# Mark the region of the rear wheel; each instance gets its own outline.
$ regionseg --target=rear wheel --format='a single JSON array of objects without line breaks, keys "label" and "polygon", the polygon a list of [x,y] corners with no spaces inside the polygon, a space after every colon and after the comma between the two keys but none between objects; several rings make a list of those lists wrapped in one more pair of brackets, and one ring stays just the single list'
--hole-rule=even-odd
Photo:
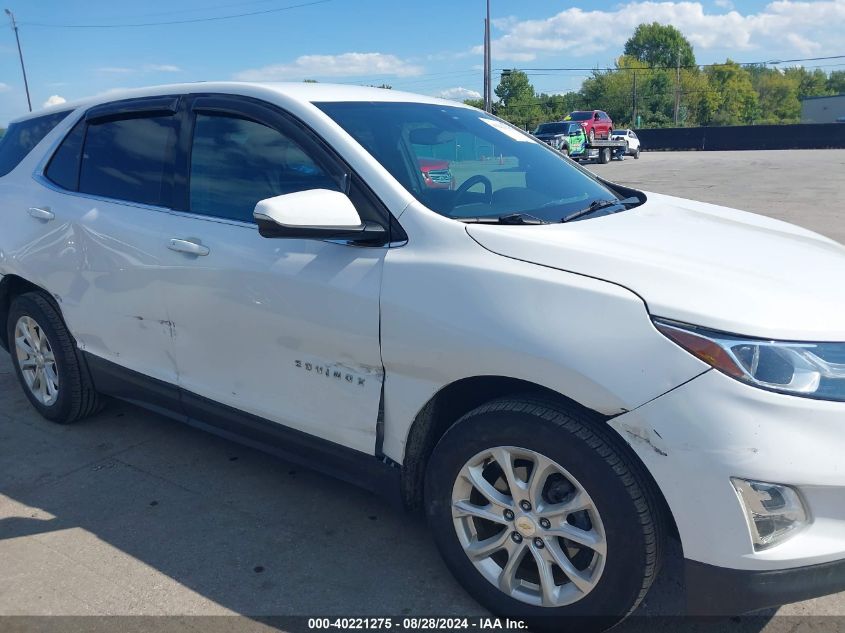
[{"label": "rear wheel", "polygon": [[449,430],[437,444],[428,467],[425,490],[427,514],[438,546],[452,573],[479,602],[497,614],[528,620],[530,626],[568,630],[602,630],[621,620],[639,604],[654,579],[658,567],[662,538],[658,507],[634,459],[625,452],[611,430],[599,427],[579,412],[546,402],[526,398],[494,401],[467,414]]},{"label": "rear wheel", "polygon": [[99,409],[99,399],[83,361],[58,311],[46,296],[37,291],[18,296],[11,305],[7,325],[7,332],[15,371],[28,399],[44,418],[57,423],[70,423],[94,413]]},{"label": "rear wheel", "polygon": [[606,147],[599,150],[599,164],[605,164],[609,163],[612,157],[612,151],[610,147]]},{"label": "rear wheel", "polygon": [[634,157],[635,159],[639,159],[640,155],[640,149],[638,146],[636,150],[635,149]]},{"label": "rear wheel", "polygon": [[595,132],[594,128],[591,128],[589,131],[589,142],[592,143],[594,142],[595,138]]}]

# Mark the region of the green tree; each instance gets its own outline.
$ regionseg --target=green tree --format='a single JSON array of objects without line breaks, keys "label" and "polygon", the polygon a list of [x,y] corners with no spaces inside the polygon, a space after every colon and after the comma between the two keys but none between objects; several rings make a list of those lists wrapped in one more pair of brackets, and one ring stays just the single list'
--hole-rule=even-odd
[{"label": "green tree", "polygon": [[484,109],[484,98],[479,98],[477,99],[467,99],[463,101],[464,104],[480,109]]},{"label": "green tree", "polygon": [[802,99],[808,97],[821,96],[825,96],[832,93],[828,84],[828,77],[824,71],[820,68],[810,71],[800,66],[796,66],[784,69],[783,74],[795,83],[797,91],[797,98]]},{"label": "green tree", "polygon": [[681,66],[692,66],[696,64],[693,48],[690,43],[676,27],[654,22],[650,24],[640,24],[636,29],[632,37],[627,40],[624,47],[624,55],[637,59],[652,67],[675,67],[679,62]]},{"label": "green tree", "polygon": [[562,120],[571,112],[583,107],[581,95],[577,92],[570,91],[563,94],[540,94],[538,97],[539,104],[543,114],[543,121],[558,121]]},{"label": "green tree", "polygon": [[499,98],[494,110],[497,115],[524,129],[532,129],[543,120],[543,113],[533,86],[530,82],[526,73],[518,70],[514,70],[507,72],[503,72],[495,93]]},{"label": "green tree", "polygon": [[827,86],[829,93],[834,95],[845,94],[845,71],[841,70],[836,71],[832,71],[828,77],[827,82]]},{"label": "green tree", "polygon": [[764,124],[797,123],[800,119],[799,82],[795,76],[791,77],[776,69],[771,69],[760,74],[753,83],[758,95],[759,111],[759,119],[755,122]]},{"label": "green tree", "polygon": [[758,111],[758,93],[754,90],[750,72],[728,58],[725,63],[708,67],[706,71],[709,81],[710,87],[714,92],[714,109],[709,120],[702,123],[717,125],[736,125],[753,123]]}]

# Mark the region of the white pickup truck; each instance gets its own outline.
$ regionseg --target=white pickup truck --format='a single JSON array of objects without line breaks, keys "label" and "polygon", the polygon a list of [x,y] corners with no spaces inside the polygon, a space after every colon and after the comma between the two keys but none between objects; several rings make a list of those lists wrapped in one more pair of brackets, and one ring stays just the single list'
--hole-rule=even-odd
[{"label": "white pickup truck", "polygon": [[[425,514],[448,567],[471,594],[494,612],[542,625],[603,628],[635,610],[656,577],[668,535],[681,539],[691,610],[729,614],[845,589],[845,248],[829,239],[782,222],[717,206],[638,191],[594,177],[555,150],[493,116],[459,104],[395,91],[319,84],[194,83],[127,91],[56,108],[12,122],[0,146],[0,318],[3,341],[30,402],[47,420],[66,424],[97,412],[106,395],[130,400],[175,418],[376,489]],[[454,181],[449,189],[426,186],[419,160],[446,158]]]}]

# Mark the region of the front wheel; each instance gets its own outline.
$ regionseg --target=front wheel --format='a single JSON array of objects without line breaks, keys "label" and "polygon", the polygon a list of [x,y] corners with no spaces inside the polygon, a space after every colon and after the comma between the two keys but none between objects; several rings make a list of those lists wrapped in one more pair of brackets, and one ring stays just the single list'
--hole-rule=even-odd
[{"label": "front wheel", "polygon": [[474,410],[457,422],[437,444],[428,467],[425,490],[428,519],[441,553],[454,576],[482,605],[502,616],[524,619],[532,626],[562,630],[604,630],[621,620],[641,602],[656,575],[663,538],[658,506],[638,465],[611,430],[579,413],[548,402],[526,398],[493,401]]},{"label": "front wheel", "polygon": [[591,128],[589,131],[589,142],[592,143],[594,142],[595,138],[595,132],[594,128]]},{"label": "front wheel", "polygon": [[635,149],[634,157],[635,159],[639,159],[640,155],[640,149],[638,146],[636,150]]}]

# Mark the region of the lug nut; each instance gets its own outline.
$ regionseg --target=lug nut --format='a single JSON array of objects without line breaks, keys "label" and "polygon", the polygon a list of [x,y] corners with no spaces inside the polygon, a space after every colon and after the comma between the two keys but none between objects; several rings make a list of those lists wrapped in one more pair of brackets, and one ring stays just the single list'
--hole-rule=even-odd
[{"label": "lug nut", "polygon": [[513,520],[515,516],[512,510],[506,509],[504,512],[504,518],[509,521]]},{"label": "lug nut", "polygon": [[539,522],[542,528],[544,529],[548,529],[552,526],[551,525],[550,521],[546,518],[541,518]]},{"label": "lug nut", "polygon": [[538,538],[534,538],[534,546],[539,549],[545,548],[544,547],[544,542],[541,538],[537,537]]},{"label": "lug nut", "polygon": [[517,532],[513,532],[511,536],[512,540],[516,543],[521,543],[523,539],[522,535]]},{"label": "lug nut", "polygon": [[520,506],[525,512],[529,511],[533,508],[532,507],[529,501],[525,500],[524,500],[520,502]]}]

